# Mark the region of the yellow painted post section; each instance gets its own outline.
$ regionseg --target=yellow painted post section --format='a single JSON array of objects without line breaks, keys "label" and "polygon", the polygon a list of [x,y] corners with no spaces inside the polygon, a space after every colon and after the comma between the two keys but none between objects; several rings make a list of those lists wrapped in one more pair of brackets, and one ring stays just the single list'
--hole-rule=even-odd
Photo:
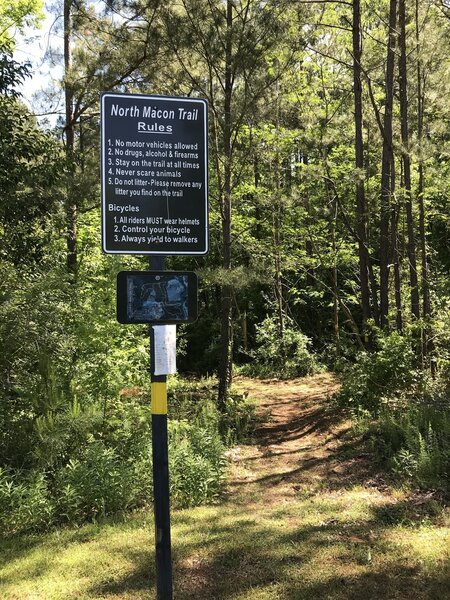
[{"label": "yellow painted post section", "polygon": [[168,411],[167,400],[167,382],[151,382],[151,402],[152,414],[166,415]]}]

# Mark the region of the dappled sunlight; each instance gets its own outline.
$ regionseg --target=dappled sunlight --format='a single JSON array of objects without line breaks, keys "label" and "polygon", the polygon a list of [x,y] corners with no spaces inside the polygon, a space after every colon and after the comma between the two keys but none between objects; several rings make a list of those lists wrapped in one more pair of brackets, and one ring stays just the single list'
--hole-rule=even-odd
[{"label": "dappled sunlight", "polygon": [[[287,395],[278,393],[278,383],[252,382],[252,395],[264,388],[265,398],[261,411],[270,406],[271,417],[261,421],[256,434],[256,443],[238,446],[227,451],[229,478],[220,501],[213,505],[172,511],[172,533],[174,596],[178,600],[373,600],[396,598],[403,600],[443,599],[448,590],[449,566],[449,529],[443,511],[431,496],[414,494],[387,485],[355,441],[347,437],[348,423],[343,415],[328,412],[328,386],[320,394],[316,386],[333,381],[321,374],[319,380],[311,378],[283,384]],[[153,523],[152,513],[137,512],[126,519],[60,530],[41,536],[25,536],[17,542],[4,542],[3,551],[8,557],[8,564],[2,569],[2,599],[11,600],[92,600],[150,600],[155,597]],[[311,386],[316,390],[310,397]]]}]

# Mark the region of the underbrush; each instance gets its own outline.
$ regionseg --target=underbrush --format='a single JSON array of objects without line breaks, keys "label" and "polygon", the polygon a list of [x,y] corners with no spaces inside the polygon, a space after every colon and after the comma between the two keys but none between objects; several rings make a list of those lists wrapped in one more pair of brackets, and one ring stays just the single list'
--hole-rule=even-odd
[{"label": "underbrush", "polygon": [[271,377],[286,379],[309,375],[320,370],[320,366],[314,354],[310,349],[310,340],[296,327],[292,320],[286,317],[283,327],[283,332],[281,336],[279,321],[276,317],[267,317],[256,329],[256,337],[257,347],[250,357],[252,361],[241,366],[239,371],[244,375],[264,378]]},{"label": "underbrush", "polygon": [[340,406],[349,409],[353,417],[356,431],[363,436],[368,448],[378,462],[390,471],[399,481],[423,489],[437,489],[448,495],[450,488],[450,382],[443,373],[433,380],[416,368],[415,357],[412,347],[412,339],[393,333],[378,340],[379,350],[373,353],[362,353],[344,375],[343,384],[335,399]]},{"label": "underbrush", "polygon": [[[77,524],[149,505],[153,500],[152,479],[151,410],[149,396],[139,388],[125,390],[116,398],[103,407],[103,411],[83,411],[78,405],[56,415],[50,414],[36,422],[39,445],[35,450],[34,467],[26,469],[0,469],[0,529],[5,535],[34,530],[41,530],[57,524],[68,523]],[[243,439],[251,428],[253,409],[242,395],[231,392],[228,399],[226,415],[220,414],[215,403],[216,389],[213,381],[187,382],[174,378],[169,385],[169,419],[168,423],[170,486],[172,506],[187,507],[215,501],[219,495],[226,464],[224,453],[227,445]]]},{"label": "underbrush", "polygon": [[450,488],[450,410],[442,412],[438,407],[421,403],[408,406],[398,407],[394,410],[383,412],[378,419],[368,427],[367,434],[371,446],[376,454],[389,468],[395,475],[424,489],[433,488],[448,492]]}]

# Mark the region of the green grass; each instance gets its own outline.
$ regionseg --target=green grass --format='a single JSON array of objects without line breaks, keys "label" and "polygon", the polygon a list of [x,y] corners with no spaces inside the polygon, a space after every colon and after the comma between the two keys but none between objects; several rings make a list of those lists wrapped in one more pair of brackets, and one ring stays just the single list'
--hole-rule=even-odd
[{"label": "green grass", "polygon": [[[441,516],[417,515],[400,492],[387,500],[386,495],[356,487],[348,490],[322,492],[304,499],[299,495],[283,506],[260,506],[252,511],[246,503],[232,503],[172,512],[172,525],[175,597],[179,600],[248,600],[355,599],[446,599],[450,588],[449,553],[450,543],[448,522]],[[155,598],[153,516],[138,513],[125,520],[56,531],[43,535],[17,537],[1,541],[0,597],[4,600],[37,600],[108,599],[135,600]]]}]

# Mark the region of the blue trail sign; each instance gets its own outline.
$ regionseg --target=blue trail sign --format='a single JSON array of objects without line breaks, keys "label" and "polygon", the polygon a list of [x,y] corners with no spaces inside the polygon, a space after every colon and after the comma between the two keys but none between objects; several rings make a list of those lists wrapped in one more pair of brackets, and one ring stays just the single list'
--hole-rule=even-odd
[{"label": "blue trail sign", "polygon": [[103,249],[106,253],[164,255],[202,255],[208,252],[208,178],[207,103],[204,99],[178,98],[133,94],[104,93],[101,98],[102,231]]}]

